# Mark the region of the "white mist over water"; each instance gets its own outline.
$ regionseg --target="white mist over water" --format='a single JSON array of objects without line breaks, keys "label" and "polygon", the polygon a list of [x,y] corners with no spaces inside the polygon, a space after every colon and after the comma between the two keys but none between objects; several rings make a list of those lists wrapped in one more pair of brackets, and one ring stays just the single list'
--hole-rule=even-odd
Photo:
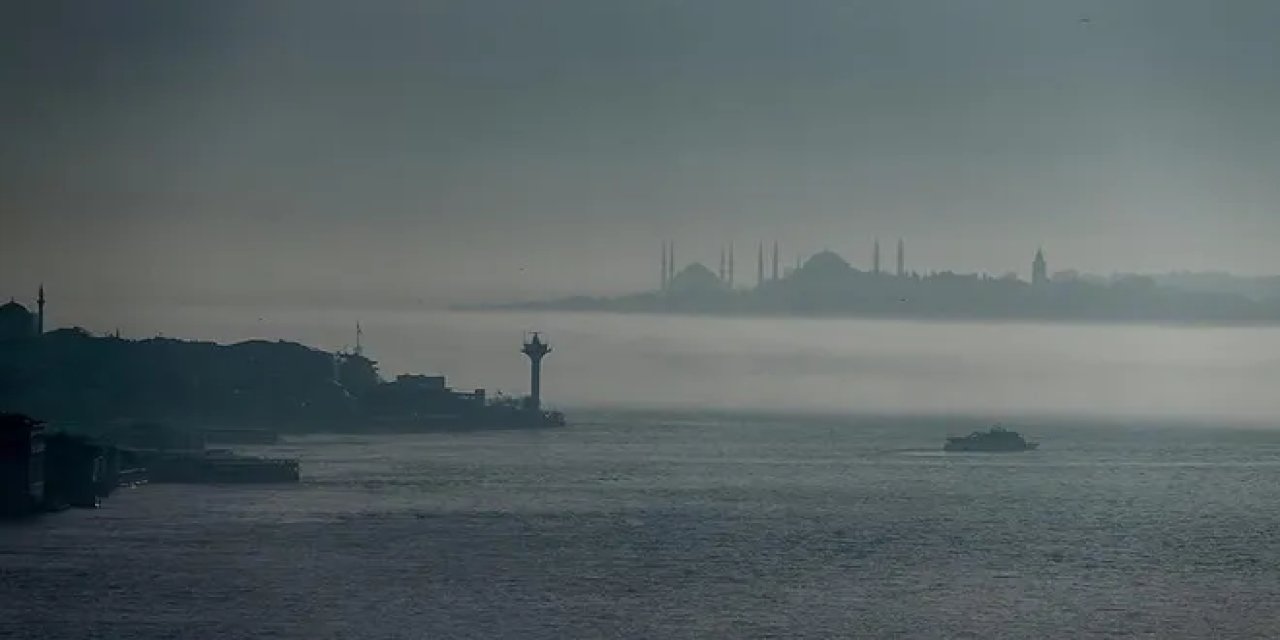
[{"label": "white mist over water", "polygon": [[960,413],[998,418],[1023,414],[1060,414],[1106,416],[1178,416],[1267,422],[1280,413],[1280,400],[1273,383],[1280,374],[1280,329],[1106,325],[942,323],[840,319],[744,318],[522,312],[504,313],[409,311],[314,312],[231,308],[190,308],[147,313],[144,323],[121,322],[126,337],[168,336],[230,341],[254,338],[297,340],[326,350],[354,346],[356,321],[364,327],[364,348],[387,376],[408,372],[445,374],[454,388],[482,387],[511,394],[527,392],[527,362],[518,351],[524,330],[542,330],[556,348],[544,364],[544,395],[549,404],[564,407],[601,406],[888,413]]}]

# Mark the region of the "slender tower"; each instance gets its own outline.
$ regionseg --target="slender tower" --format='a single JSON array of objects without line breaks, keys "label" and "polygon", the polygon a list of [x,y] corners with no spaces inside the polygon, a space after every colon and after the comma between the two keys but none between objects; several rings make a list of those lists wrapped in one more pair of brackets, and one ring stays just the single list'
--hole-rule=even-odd
[{"label": "slender tower", "polygon": [[757,285],[758,287],[762,285],[764,280],[764,263],[763,242],[758,243],[757,270]]},{"label": "slender tower", "polygon": [[779,280],[779,246],[776,240],[773,242],[772,253],[772,280],[776,281]]},{"label": "slender tower", "polygon": [[660,291],[666,291],[668,284],[668,274],[667,241],[663,239],[661,250],[661,262]]},{"label": "slender tower", "polygon": [[359,321],[356,324],[356,338],[355,347],[353,352],[356,356],[363,357],[363,352],[362,341],[363,331]]},{"label": "slender tower", "polygon": [[905,245],[903,239],[900,238],[897,246],[897,252],[896,273],[899,278],[905,276]]},{"label": "slender tower", "polygon": [[731,290],[734,286],[734,249],[732,241],[729,246],[728,259],[728,285]]},{"label": "slender tower", "polygon": [[41,284],[39,288],[37,301],[38,309],[35,331],[36,335],[42,335],[44,332],[45,316],[45,306],[46,302],[43,284]]},{"label": "slender tower", "polygon": [[727,282],[726,263],[726,253],[724,248],[722,247],[720,251],[719,266],[718,276],[720,281],[722,284]]},{"label": "slender tower", "polygon": [[1032,268],[1032,283],[1035,285],[1042,285],[1048,282],[1047,263],[1042,248],[1036,252]]},{"label": "slender tower", "polygon": [[877,275],[881,274],[881,263],[880,244],[877,237],[874,242],[873,255],[873,273]]},{"label": "slender tower", "polygon": [[538,332],[533,332],[524,340],[522,351],[529,359],[531,368],[530,401],[532,408],[541,409],[541,361],[552,350],[549,344],[543,341]]},{"label": "slender tower", "polygon": [[669,262],[668,267],[668,282],[669,286],[673,282],[677,272],[675,256],[675,241],[673,240],[669,244],[668,257]]}]

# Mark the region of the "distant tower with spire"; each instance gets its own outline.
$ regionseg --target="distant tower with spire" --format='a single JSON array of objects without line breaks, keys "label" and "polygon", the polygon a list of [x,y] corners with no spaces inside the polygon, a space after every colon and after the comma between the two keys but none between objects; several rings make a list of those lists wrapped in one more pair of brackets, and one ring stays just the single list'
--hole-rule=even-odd
[{"label": "distant tower with spire", "polygon": [[727,273],[726,269],[727,265],[726,258],[726,250],[722,247],[720,251],[718,277],[721,283],[727,283]]},{"label": "distant tower with spire", "polygon": [[1042,285],[1048,282],[1048,276],[1047,263],[1042,248],[1038,248],[1032,266],[1032,284],[1037,286]]},{"label": "distant tower with spire", "polygon": [[877,237],[874,242],[873,253],[873,265],[872,270],[874,274],[879,275],[881,272],[881,263],[880,244]]},{"label": "distant tower with spire", "polygon": [[896,275],[899,277],[905,277],[905,245],[904,240],[900,238],[897,245],[896,266]]},{"label": "distant tower with spire", "polygon": [[780,273],[779,272],[780,266],[779,262],[780,258],[779,251],[779,245],[777,240],[774,240],[772,250],[772,280],[776,281],[779,280]]},{"label": "distant tower with spire", "polygon": [[360,357],[364,355],[362,342],[363,336],[363,332],[361,324],[356,322],[355,345],[353,352],[355,356]]}]

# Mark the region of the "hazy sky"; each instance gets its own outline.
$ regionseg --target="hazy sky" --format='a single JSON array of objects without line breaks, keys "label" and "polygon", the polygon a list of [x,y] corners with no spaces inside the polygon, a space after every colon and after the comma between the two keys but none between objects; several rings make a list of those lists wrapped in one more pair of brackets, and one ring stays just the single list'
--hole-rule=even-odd
[{"label": "hazy sky", "polygon": [[636,289],[656,283],[659,240],[675,237],[680,258],[715,262],[721,242],[737,241],[741,279],[747,281],[756,240],[779,238],[785,257],[830,248],[865,266],[873,237],[907,239],[910,267],[1024,273],[1037,244],[1045,244],[1052,267],[1095,271],[1223,268],[1243,272],[1280,272],[1280,130],[1279,3],[1272,0],[882,0],[705,0],[127,1],[13,0],[0,7],[0,109],[5,141],[0,147],[0,294],[23,295],[40,279],[64,296],[234,299],[442,300]]}]

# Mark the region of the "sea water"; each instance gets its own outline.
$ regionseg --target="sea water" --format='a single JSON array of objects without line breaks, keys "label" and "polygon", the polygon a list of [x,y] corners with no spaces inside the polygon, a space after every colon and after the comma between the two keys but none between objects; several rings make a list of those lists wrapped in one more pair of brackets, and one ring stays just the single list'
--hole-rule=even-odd
[{"label": "sea water", "polygon": [[1276,517],[1280,432],[1258,425],[1240,429],[1212,421],[1027,419],[1013,426],[1042,444],[1038,451],[1014,454],[942,454],[943,437],[983,427],[985,418],[768,415],[726,412],[579,412],[571,426],[557,430],[405,435],[302,436],[246,452],[299,456],[304,480],[298,485],[220,487],[155,485],[120,491],[96,511],[75,510],[0,528],[0,638],[328,638],[1063,637],[1277,637],[1280,627],[1280,521]]}]

